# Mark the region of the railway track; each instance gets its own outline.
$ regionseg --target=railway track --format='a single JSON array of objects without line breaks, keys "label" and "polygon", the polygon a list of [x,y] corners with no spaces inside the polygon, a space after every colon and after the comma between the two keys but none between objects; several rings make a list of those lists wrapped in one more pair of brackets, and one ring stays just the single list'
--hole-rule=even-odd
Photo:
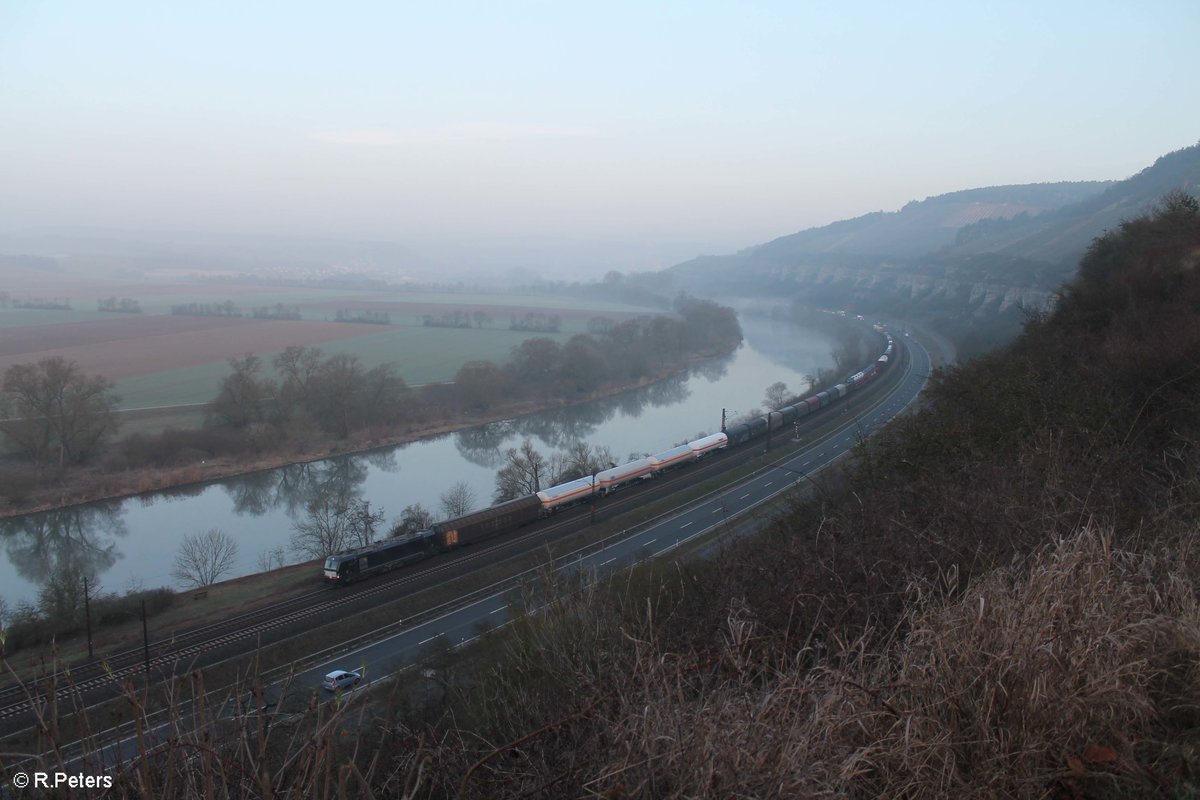
[{"label": "railway track", "polygon": [[[209,652],[242,642],[269,641],[272,634],[307,621],[323,624],[358,606],[395,600],[403,589],[449,573],[466,572],[478,563],[489,563],[502,551],[523,549],[586,527],[594,509],[582,504],[509,535],[439,557],[345,588],[326,587],[220,621],[188,629],[150,644],[149,669],[161,675],[175,672],[181,664],[192,669]],[[73,696],[94,695],[105,689],[114,690],[146,670],[146,651],[142,646],[106,655],[89,663],[57,671],[26,684],[11,684],[0,689],[0,723],[10,722],[52,702],[66,702]],[[713,454],[692,468],[676,470],[641,486],[629,487],[597,503],[594,512],[596,520],[607,519],[642,505],[645,495],[661,498],[671,490],[709,478],[746,462],[763,451],[759,446],[742,447]],[[837,413],[840,403],[811,416],[812,423],[827,420]]]}]

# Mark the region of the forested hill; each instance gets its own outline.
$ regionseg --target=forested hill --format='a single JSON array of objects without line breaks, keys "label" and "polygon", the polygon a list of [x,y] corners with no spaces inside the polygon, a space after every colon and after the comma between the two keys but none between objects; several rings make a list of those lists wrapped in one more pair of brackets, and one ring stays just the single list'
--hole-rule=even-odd
[{"label": "forested hill", "polygon": [[[853,469],[812,478],[822,489],[763,534],[734,541],[709,561],[653,564],[600,585],[566,582],[559,597],[485,645],[487,669],[460,669],[462,679],[384,736],[410,777],[423,767],[404,742],[428,745],[430,793],[468,797],[589,796],[602,797],[1195,797],[1200,791],[1200,481],[1200,203],[1182,193],[1163,200],[1154,215],[1127,222],[1092,245],[1055,313],[1034,320],[1011,347],[935,375],[926,409],[896,421],[858,453]],[[432,696],[416,681],[412,696]]]},{"label": "forested hill", "polygon": [[751,249],[754,258],[774,261],[820,255],[871,256],[886,258],[916,258],[953,244],[959,229],[982,220],[998,220],[1023,219],[1094,197],[1110,186],[1113,182],[1089,182],[1033,184],[991,187],[959,191],[910,202],[897,212],[878,212],[785,236]]},{"label": "forested hill", "polygon": [[1200,148],[1199,144],[1167,155],[1131,178],[1114,183],[1042,184],[969,190],[911,203],[899,212],[874,214],[791,235],[727,256],[704,256],[671,268],[667,273],[679,286],[697,292],[785,295],[814,304],[882,314],[920,316],[932,320],[962,343],[974,327],[1004,325],[1014,333],[1024,309],[1048,309],[1058,286],[1070,277],[1090,240],[1145,210],[1171,190],[1194,191],[1200,184]]}]

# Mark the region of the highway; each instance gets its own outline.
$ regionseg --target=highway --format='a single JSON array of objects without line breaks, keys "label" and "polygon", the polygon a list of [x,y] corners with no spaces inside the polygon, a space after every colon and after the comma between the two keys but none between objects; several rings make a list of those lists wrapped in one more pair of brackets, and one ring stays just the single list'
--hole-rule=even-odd
[{"label": "highway", "polygon": [[[771,500],[813,476],[848,453],[862,436],[869,436],[914,402],[928,380],[931,367],[928,353],[914,340],[906,339],[909,357],[906,375],[884,400],[860,417],[847,415],[847,423],[795,454],[745,480],[684,507],[638,529],[601,550],[562,563],[559,570],[585,570],[600,574],[651,558],[660,557]],[[363,670],[367,684],[381,680],[416,662],[423,649],[440,636],[451,645],[461,645],[475,640],[481,627],[497,627],[508,620],[508,591],[500,591],[442,615],[405,628],[393,636],[346,653],[294,675],[290,692],[300,687],[318,688],[325,674],[335,669]],[[746,447],[762,447],[761,441]]]},{"label": "highway", "polygon": [[[870,400],[852,395],[845,410],[845,422],[794,453],[774,462],[766,462],[754,475],[617,536],[600,549],[591,548],[561,560],[559,570],[577,570],[598,576],[647,559],[666,557],[677,548],[755,510],[753,509],[807,481],[819,489],[812,477],[848,453],[861,438],[875,432],[915,401],[927,382],[931,367],[929,355],[915,339],[906,338],[905,374],[883,398]],[[366,678],[355,691],[390,677],[419,662],[422,653],[439,638],[452,647],[473,642],[482,630],[503,626],[509,619],[510,588],[505,587],[441,614],[405,625],[392,635],[316,663],[294,674],[285,684],[266,687],[275,713],[302,708],[314,691],[327,700],[332,695],[320,688],[324,675],[336,669],[361,671]],[[136,752],[136,740],[131,736],[71,763],[107,771]],[[148,742],[164,741],[169,734],[166,724],[142,732]],[[763,449],[763,441],[757,440],[743,447]],[[783,431],[774,434],[778,438],[788,435]]]}]

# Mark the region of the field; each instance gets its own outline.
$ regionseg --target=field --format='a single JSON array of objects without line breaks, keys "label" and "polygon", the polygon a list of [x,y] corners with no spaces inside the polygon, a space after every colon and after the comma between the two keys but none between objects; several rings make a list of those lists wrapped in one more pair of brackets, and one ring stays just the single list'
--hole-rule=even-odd
[{"label": "field", "polygon": [[[49,280],[45,283],[7,289],[15,300],[31,297],[69,297],[73,310],[0,308],[0,372],[13,365],[56,355],[78,362],[85,372],[105,376],[115,381],[121,410],[168,409],[164,412],[130,414],[131,429],[157,429],[169,424],[192,425],[200,418],[196,406],[211,399],[228,370],[227,359],[252,351],[267,363],[288,345],[318,346],[327,354],[344,353],[358,356],[368,368],[386,362],[396,363],[403,378],[412,385],[450,380],[464,362],[477,359],[505,362],[513,346],[528,338],[544,334],[508,330],[510,318],[536,312],[560,316],[561,332],[548,335],[560,341],[587,329],[588,320],[601,315],[618,321],[650,312],[636,307],[564,297],[415,291],[351,291],[202,282],[144,282],[124,284],[76,281],[69,286]],[[170,315],[171,305],[187,303],[219,303],[231,298],[247,315],[253,306],[295,305],[301,311],[301,321]],[[489,318],[482,326],[463,329],[422,326],[420,317],[457,311],[484,312]],[[391,325],[330,322],[338,309],[389,313]],[[95,310],[95,300],[112,296],[136,299],[143,314],[102,313]]]}]

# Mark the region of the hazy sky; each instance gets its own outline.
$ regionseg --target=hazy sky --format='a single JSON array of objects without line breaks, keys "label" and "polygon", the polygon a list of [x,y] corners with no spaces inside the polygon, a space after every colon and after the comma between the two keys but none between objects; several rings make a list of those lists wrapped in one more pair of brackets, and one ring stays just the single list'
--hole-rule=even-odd
[{"label": "hazy sky", "polygon": [[362,237],[480,249],[541,243],[618,244],[662,258],[732,250],[800,229],[957,189],[993,184],[1127,177],[1167,152],[1200,140],[1199,2],[807,3],[479,2],[362,3],[70,2],[3,0],[0,4],[0,229],[53,224]]}]

